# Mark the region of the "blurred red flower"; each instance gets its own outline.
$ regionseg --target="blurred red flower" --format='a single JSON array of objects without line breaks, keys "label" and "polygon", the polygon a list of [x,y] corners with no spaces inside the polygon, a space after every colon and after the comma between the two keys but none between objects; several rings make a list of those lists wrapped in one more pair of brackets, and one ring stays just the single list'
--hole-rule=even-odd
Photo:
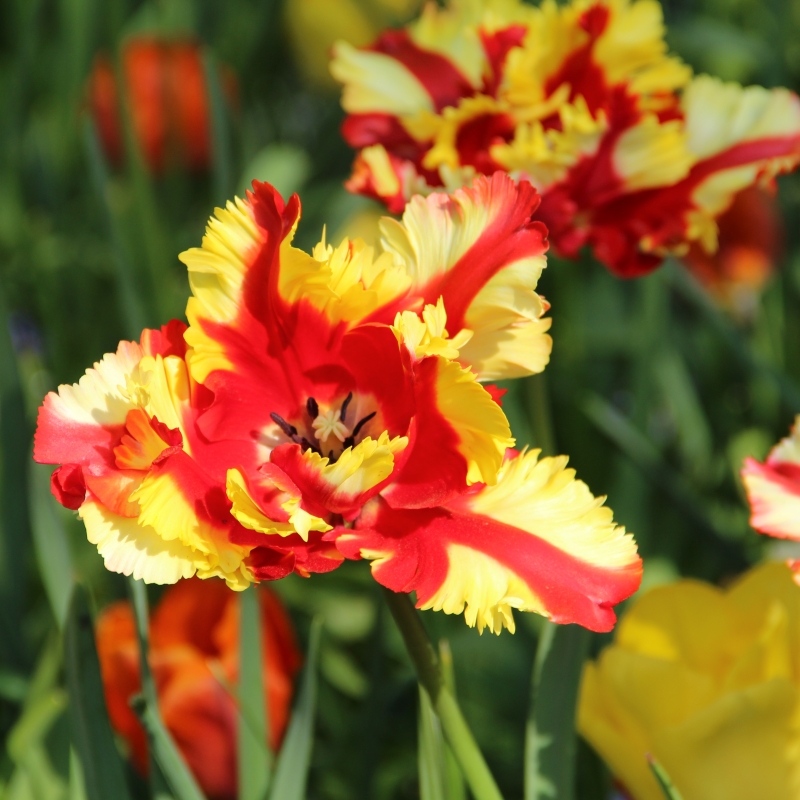
[{"label": "blurred red flower", "polygon": [[730,207],[718,220],[719,234],[717,251],[710,255],[695,243],[684,258],[689,269],[719,302],[738,316],[746,318],[752,317],[758,297],[774,271],[783,249],[785,233],[777,201],[773,194],[760,187],[751,187],[739,193]]},{"label": "blurred red flower", "polygon": [[[151,619],[150,663],[155,679],[162,718],[207,797],[217,800],[235,799],[237,790],[237,711],[234,701],[219,679],[235,684],[238,674],[238,597],[221,581],[190,579],[174,585],[165,592]],[[145,734],[128,700],[141,689],[134,616],[130,604],[124,600],[107,607],[97,620],[96,637],[107,706],[113,728],[129,744],[132,761],[143,774],[147,771],[147,747]],[[263,588],[257,589],[261,606],[270,747],[277,750],[286,727],[293,688],[293,678],[301,663],[289,618],[274,594]]]},{"label": "blurred red flower", "polygon": [[[168,162],[173,162],[191,170],[200,171],[207,169],[211,161],[211,140],[209,98],[201,48],[193,41],[163,41],[149,37],[131,39],[123,48],[122,65],[133,124],[144,159],[152,172],[160,174]],[[116,81],[112,62],[104,53],[96,57],[89,83],[89,97],[92,112],[106,156],[114,164],[120,164],[125,150]],[[236,93],[236,80],[229,70],[223,68],[221,76],[226,95],[232,100]]]}]

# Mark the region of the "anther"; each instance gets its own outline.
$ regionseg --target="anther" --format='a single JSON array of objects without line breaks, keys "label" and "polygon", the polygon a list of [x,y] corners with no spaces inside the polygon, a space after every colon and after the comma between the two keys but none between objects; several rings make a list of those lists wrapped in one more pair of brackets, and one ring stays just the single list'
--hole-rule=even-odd
[{"label": "anther", "polygon": [[308,397],[306,404],[306,408],[308,413],[312,420],[316,419],[319,414],[319,409],[317,401],[312,397]]},{"label": "anther", "polygon": [[343,423],[346,421],[346,415],[348,407],[353,397],[353,392],[351,391],[343,402],[341,407],[340,414],[340,418]]},{"label": "anther", "polygon": [[270,417],[281,429],[285,433],[287,437],[292,438],[297,434],[297,429],[283,418],[275,412],[271,412]]},{"label": "anther", "polygon": [[371,420],[378,412],[374,411],[362,418],[357,424],[353,430],[351,435],[354,439],[366,423]]}]

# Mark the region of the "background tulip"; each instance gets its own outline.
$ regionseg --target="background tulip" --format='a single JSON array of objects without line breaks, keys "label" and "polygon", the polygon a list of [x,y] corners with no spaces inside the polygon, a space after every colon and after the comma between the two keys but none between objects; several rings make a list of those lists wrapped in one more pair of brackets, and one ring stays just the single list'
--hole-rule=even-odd
[{"label": "background tulip", "polygon": [[726,591],[698,581],[686,580],[650,591],[634,604],[617,627],[614,643],[584,669],[578,716],[579,731],[601,755],[634,800],[662,800],[663,795],[647,765],[648,753],[660,761],[685,800],[787,800],[797,797],[800,781],[800,588],[793,582],[790,570],[783,564],[767,563],[755,568]]},{"label": "background tulip", "polygon": [[[228,800],[236,797],[237,778],[236,735],[238,720],[236,705],[228,686],[235,686],[238,673],[238,597],[220,581],[185,580],[169,588],[154,611],[151,624],[150,661],[156,684],[162,717],[204,792],[214,800]],[[96,637],[109,716],[115,730],[127,742],[134,765],[143,773],[148,770],[146,736],[128,702],[141,689],[137,643],[132,609],[127,602],[117,602],[106,608],[97,621]],[[264,668],[271,749],[278,749],[285,729],[293,690],[293,678],[301,663],[289,618],[274,594],[261,587],[258,592],[261,607]]]}]

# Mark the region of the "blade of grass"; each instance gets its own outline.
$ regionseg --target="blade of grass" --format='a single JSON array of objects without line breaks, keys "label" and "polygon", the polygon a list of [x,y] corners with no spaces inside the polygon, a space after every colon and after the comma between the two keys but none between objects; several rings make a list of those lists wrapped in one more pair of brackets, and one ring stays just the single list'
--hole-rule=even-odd
[{"label": "blade of grass", "polygon": [[316,712],[319,645],[322,627],[322,619],[316,616],[312,623],[309,639],[309,645],[302,685],[276,765],[269,800],[304,800],[306,796],[306,788],[313,744]]},{"label": "blade of grass", "polygon": [[[239,642],[240,661],[238,695],[239,702],[238,747],[239,800],[263,800],[268,790],[271,776],[271,755],[267,748],[268,721],[266,712],[261,625],[261,610],[256,586],[252,586],[239,594],[240,623]],[[241,712],[244,705],[249,709],[248,718]]]},{"label": "blade of grass", "polygon": [[420,800],[445,800],[445,773],[444,744],[440,723],[433,709],[429,696],[422,686],[418,684],[419,694],[418,742],[418,763]]},{"label": "blade of grass", "polygon": [[562,800],[572,800],[575,792],[575,768],[577,745],[575,726],[575,712],[581,672],[588,648],[589,631],[577,625],[559,625],[547,622],[540,637],[534,666],[531,705],[526,729],[525,752],[525,800],[542,800],[547,797]]},{"label": "blade of grass", "polygon": [[138,644],[142,693],[134,702],[134,709],[141,720],[150,741],[150,787],[154,797],[167,793],[167,785],[172,789],[178,800],[198,800],[203,796],[191,772],[186,765],[160,717],[157,694],[148,658],[149,646],[149,609],[146,584],[131,577],[128,584],[133,604]]},{"label": "blade of grass", "polygon": [[65,628],[65,652],[66,680],[69,698],[72,740],[81,762],[88,800],[129,800],[130,796],[105,705],[103,689],[92,624],[85,590],[79,585],[75,585]]},{"label": "blade of grass", "polygon": [[29,465],[29,499],[33,541],[39,572],[51,607],[59,628],[63,629],[66,620],[74,582],[73,566],[65,530],[58,512],[58,507],[50,491],[50,467],[37,464],[31,461]]},{"label": "blade of grass", "polygon": [[647,759],[651,770],[658,784],[665,796],[666,800],[683,800],[682,796],[671,780],[665,769],[652,755],[648,754]]}]

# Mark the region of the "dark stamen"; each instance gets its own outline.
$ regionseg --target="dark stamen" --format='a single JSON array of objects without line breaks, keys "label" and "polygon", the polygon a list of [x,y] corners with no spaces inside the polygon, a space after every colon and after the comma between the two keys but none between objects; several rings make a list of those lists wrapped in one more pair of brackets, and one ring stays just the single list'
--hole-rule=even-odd
[{"label": "dark stamen", "polygon": [[334,451],[332,450],[330,450],[328,456],[329,459],[332,463],[335,459],[334,458]]},{"label": "dark stamen", "polygon": [[271,412],[270,417],[281,429],[289,438],[293,438],[297,433],[297,429],[275,412]]},{"label": "dark stamen", "polygon": [[351,435],[354,439],[366,423],[371,420],[378,412],[374,411],[362,418],[357,424],[353,430]]},{"label": "dark stamen", "polygon": [[353,397],[353,392],[351,391],[343,402],[340,412],[340,420],[344,423],[346,419],[346,415],[348,407]]},{"label": "dark stamen", "polygon": [[298,443],[305,449],[310,449],[317,452],[320,452],[318,448],[306,437],[302,437]]},{"label": "dark stamen", "polygon": [[319,409],[317,401],[312,397],[308,397],[306,405],[307,411],[312,420],[316,419],[319,415]]}]

